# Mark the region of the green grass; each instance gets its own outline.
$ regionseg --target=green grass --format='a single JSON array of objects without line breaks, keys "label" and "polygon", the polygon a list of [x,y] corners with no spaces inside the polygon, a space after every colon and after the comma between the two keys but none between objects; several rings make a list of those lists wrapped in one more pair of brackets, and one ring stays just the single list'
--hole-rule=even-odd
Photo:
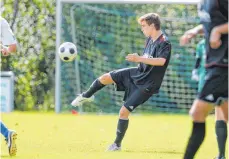
[{"label": "green grass", "polygon": [[[17,142],[18,150],[17,156],[13,157],[13,159],[182,159],[185,146],[191,130],[191,121],[188,115],[168,115],[164,114],[140,115],[134,115],[130,117],[130,124],[124,139],[121,152],[105,152],[106,147],[113,142],[115,135],[117,120],[117,116],[111,115],[79,115],[65,114],[43,113],[29,113],[16,112],[8,114],[2,114],[2,119],[9,128],[17,130],[18,138]],[[207,122],[207,135],[203,144],[196,157],[196,159],[212,159],[217,153],[217,145],[214,130],[214,116],[209,116]],[[1,142],[1,158],[9,158],[6,144]],[[2,136],[1,141],[4,141]]]}]

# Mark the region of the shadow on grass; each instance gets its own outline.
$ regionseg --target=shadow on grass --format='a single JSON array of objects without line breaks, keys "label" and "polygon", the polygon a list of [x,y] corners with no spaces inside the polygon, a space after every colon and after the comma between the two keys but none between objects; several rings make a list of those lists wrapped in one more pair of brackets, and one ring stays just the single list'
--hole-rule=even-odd
[{"label": "shadow on grass", "polygon": [[183,154],[183,152],[178,152],[174,150],[170,151],[164,151],[150,150],[142,150],[138,151],[134,150],[125,150],[121,152],[125,152],[136,153],[142,152],[140,153],[152,153],[167,154]]},{"label": "shadow on grass", "polygon": [[15,158],[13,156],[5,155],[0,155],[0,158]]}]

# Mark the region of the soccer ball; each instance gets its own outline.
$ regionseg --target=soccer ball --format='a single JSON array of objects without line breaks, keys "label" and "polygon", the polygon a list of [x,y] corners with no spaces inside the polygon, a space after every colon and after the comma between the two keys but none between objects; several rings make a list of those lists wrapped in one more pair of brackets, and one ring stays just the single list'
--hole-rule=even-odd
[{"label": "soccer ball", "polygon": [[59,48],[59,55],[61,60],[65,62],[70,62],[74,60],[76,58],[77,54],[77,49],[75,45],[73,43],[69,42],[65,42],[61,44]]}]

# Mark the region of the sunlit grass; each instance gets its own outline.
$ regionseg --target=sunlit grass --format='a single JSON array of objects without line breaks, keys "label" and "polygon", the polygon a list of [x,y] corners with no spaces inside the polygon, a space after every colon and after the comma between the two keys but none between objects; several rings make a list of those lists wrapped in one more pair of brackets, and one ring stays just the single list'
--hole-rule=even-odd
[{"label": "sunlit grass", "polygon": [[[117,116],[111,115],[79,115],[65,114],[43,113],[30,113],[14,112],[16,113],[2,114],[2,119],[8,127],[17,131],[18,135],[17,145],[18,147],[18,151],[17,156],[13,159],[97,159],[182,159],[183,154],[191,129],[191,121],[188,115],[168,115],[164,114],[142,115],[135,115],[130,117],[130,125],[122,145],[122,151],[113,153],[105,152],[107,146],[114,141],[117,122]],[[196,157],[196,159],[211,159],[217,155],[217,144],[214,131],[214,117],[210,116],[207,121],[207,135],[201,148]],[[2,136],[1,139],[1,158],[9,158],[7,147]]]}]

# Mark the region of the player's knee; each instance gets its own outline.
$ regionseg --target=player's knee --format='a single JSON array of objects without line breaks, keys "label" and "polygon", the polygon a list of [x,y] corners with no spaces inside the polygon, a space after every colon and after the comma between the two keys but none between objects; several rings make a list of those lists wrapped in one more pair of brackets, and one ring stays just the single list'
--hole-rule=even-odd
[{"label": "player's knee", "polygon": [[130,112],[129,111],[126,107],[122,106],[122,108],[120,110],[119,114],[119,118],[125,119],[128,118]]},{"label": "player's knee", "polygon": [[226,121],[226,119],[225,114],[220,107],[216,107],[215,110],[215,115],[217,122],[218,120],[222,120]]},{"label": "player's knee", "polygon": [[228,112],[224,112],[223,120],[226,122],[228,122]]},{"label": "player's knee", "polygon": [[109,84],[112,80],[112,79],[109,73],[105,73],[107,74],[103,74],[103,75],[99,77],[99,81],[103,84]]},{"label": "player's knee", "polygon": [[189,114],[191,117],[193,121],[198,122],[205,122],[207,116],[208,115],[203,112],[191,109],[189,112]]},{"label": "player's knee", "polygon": [[189,114],[194,121],[198,120],[200,118],[200,114],[198,112],[191,109],[189,112]]},{"label": "player's knee", "polygon": [[192,118],[195,116],[195,112],[192,110],[191,111],[190,109],[189,114]]}]

